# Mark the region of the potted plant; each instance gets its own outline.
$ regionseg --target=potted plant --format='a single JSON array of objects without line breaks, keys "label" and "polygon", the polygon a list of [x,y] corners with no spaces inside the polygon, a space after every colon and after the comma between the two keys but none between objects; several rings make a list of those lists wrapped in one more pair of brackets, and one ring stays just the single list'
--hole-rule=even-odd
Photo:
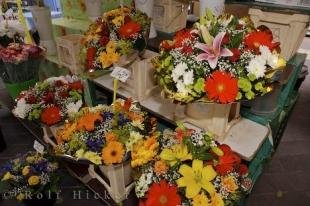
[{"label": "potted plant", "polygon": [[88,71],[93,71],[97,69],[108,69],[114,65],[124,66],[134,61],[138,57],[138,53],[142,53],[146,47],[146,46],[150,24],[150,20],[147,15],[138,10],[126,7],[121,7],[104,13],[97,21],[90,25],[89,29],[85,34],[83,41],[83,47],[82,52],[85,56],[86,62],[85,60],[86,67]]},{"label": "potted plant", "polygon": [[1,74],[1,78],[2,78],[9,93],[14,100],[18,94],[23,90],[27,89],[32,86],[37,82],[38,78],[38,73],[39,67],[44,56],[44,50],[36,45],[32,45],[20,43],[12,43],[5,48],[0,48],[0,58],[4,65],[0,67]]},{"label": "potted plant", "polygon": [[[55,148],[56,153],[67,159],[69,157],[78,161],[83,161],[88,160],[90,164],[89,172],[92,177],[97,179],[104,185],[115,202],[119,203],[126,198],[133,186],[131,171],[132,159],[132,151],[133,145],[138,144],[145,139],[148,139],[150,148],[156,135],[154,132],[156,126],[156,122],[153,118],[149,118],[145,112],[141,111],[137,105],[129,100],[116,100],[113,105],[109,106],[105,105],[99,105],[95,107],[84,108],[76,114],[65,124],[64,128],[57,132],[57,140],[58,144]],[[99,166],[99,171],[95,170],[95,166]]]},{"label": "potted plant", "polygon": [[26,205],[33,206],[40,206],[44,205],[47,206],[51,206],[55,204],[56,198],[56,194],[59,189],[59,184],[58,163],[54,161],[52,157],[48,156],[46,153],[42,154],[35,152],[28,152],[27,154],[23,155],[12,160],[7,163],[1,167],[0,172],[0,190],[1,194],[5,195],[5,199],[15,199],[22,202]]},{"label": "potted plant", "polygon": [[[200,205],[237,205],[242,198],[251,190],[252,182],[248,175],[248,168],[241,160],[240,156],[230,149],[229,145],[219,144],[213,140],[211,135],[207,132],[192,130],[180,125],[175,131],[165,130],[162,136],[158,137],[156,140],[158,147],[155,151],[155,155],[147,161],[138,161],[134,168],[135,176],[135,192],[140,201],[140,205],[144,206],[171,205],[187,205],[191,206]],[[135,155],[142,157],[146,156],[143,153],[149,152],[146,147],[134,147]]]},{"label": "potted plant", "polygon": [[160,45],[160,56],[155,58],[153,62],[155,69],[155,77],[158,83],[163,90],[164,96],[176,102],[186,104],[185,120],[199,127],[209,130],[215,134],[220,138],[224,138],[230,127],[239,119],[240,101],[245,100],[251,100],[257,97],[262,96],[272,91],[279,79],[277,74],[282,72],[285,67],[286,62],[279,54],[279,43],[274,41],[272,34],[270,31],[254,27],[250,19],[246,18],[239,18],[228,14],[217,17],[209,10],[207,14],[200,18],[200,22],[195,23],[193,28],[187,29],[177,32],[172,41],[163,41]]},{"label": "potted plant", "polygon": [[57,53],[56,44],[54,39],[53,32],[51,16],[51,12],[50,8],[44,6],[44,1],[42,0],[37,0],[36,2],[36,6],[32,6],[31,9],[32,16],[35,24],[36,28],[38,31],[40,38],[40,44],[41,46],[46,48],[47,50],[47,54],[50,55],[54,55]]}]

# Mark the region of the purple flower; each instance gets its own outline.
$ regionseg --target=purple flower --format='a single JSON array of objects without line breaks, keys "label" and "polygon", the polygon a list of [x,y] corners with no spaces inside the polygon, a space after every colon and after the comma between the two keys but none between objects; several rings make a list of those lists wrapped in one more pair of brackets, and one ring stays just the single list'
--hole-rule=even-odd
[{"label": "purple flower", "polygon": [[112,119],[114,115],[112,112],[103,112],[103,119],[104,117],[105,121],[108,121]]},{"label": "purple flower", "polygon": [[92,151],[99,152],[102,150],[103,144],[103,139],[99,138],[100,139],[88,139],[86,143],[87,145]]},{"label": "purple flower", "polygon": [[233,54],[229,49],[225,48],[221,48],[222,41],[225,35],[225,32],[221,32],[214,38],[212,46],[208,46],[207,44],[201,43],[196,43],[195,47],[204,51],[204,53],[198,55],[196,58],[198,61],[207,60],[211,68],[214,69],[217,65],[218,60],[220,57],[224,57],[233,56]]},{"label": "purple flower", "polygon": [[44,161],[39,162],[34,165],[33,164],[34,171],[39,172],[47,172],[48,166],[48,162],[43,160]]},{"label": "purple flower", "polygon": [[124,126],[128,121],[129,123],[129,119],[128,119],[124,116],[125,115],[120,113],[118,116],[119,116],[119,121],[118,122],[119,126]]}]

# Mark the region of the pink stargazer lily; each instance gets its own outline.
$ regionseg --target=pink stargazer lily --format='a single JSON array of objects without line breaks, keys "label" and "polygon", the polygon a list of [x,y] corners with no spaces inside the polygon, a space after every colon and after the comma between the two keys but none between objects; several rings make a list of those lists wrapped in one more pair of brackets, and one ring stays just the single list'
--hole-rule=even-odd
[{"label": "pink stargazer lily", "polygon": [[233,54],[229,49],[225,48],[221,48],[222,41],[225,35],[225,32],[221,32],[214,38],[212,47],[207,45],[208,44],[200,43],[196,43],[195,47],[200,49],[204,51],[206,53],[199,54],[196,58],[198,61],[207,60],[211,68],[214,69],[217,65],[218,60],[220,57],[224,57],[233,56]]}]

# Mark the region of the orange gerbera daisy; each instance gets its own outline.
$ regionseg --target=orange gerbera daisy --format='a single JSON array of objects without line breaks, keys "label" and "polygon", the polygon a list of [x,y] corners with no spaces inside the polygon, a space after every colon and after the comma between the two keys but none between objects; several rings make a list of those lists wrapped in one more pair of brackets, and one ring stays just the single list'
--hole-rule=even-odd
[{"label": "orange gerbera daisy", "polygon": [[177,193],[177,187],[169,184],[166,180],[162,180],[158,183],[153,183],[150,188],[148,192],[148,198],[145,203],[146,206],[172,206],[181,205],[181,199],[179,195]]},{"label": "orange gerbera daisy", "polygon": [[105,138],[107,142],[117,141],[118,139],[118,138],[113,132],[109,132],[105,134]]},{"label": "orange gerbera daisy", "polygon": [[273,42],[273,38],[272,33],[271,33],[264,31],[255,31],[250,33],[245,37],[244,42],[245,46],[249,49],[255,51],[257,54],[259,51],[259,47],[262,45],[266,46],[272,51],[280,44],[277,42]]},{"label": "orange gerbera daisy", "polygon": [[109,165],[117,163],[121,163],[123,159],[123,157],[125,153],[125,151],[122,143],[115,141],[110,141],[112,142],[108,142],[106,146],[103,148],[102,153],[102,159],[106,165]]},{"label": "orange gerbera daisy", "polygon": [[206,79],[205,84],[205,90],[207,94],[209,99],[217,102],[225,104],[228,103],[235,101],[236,97],[237,97],[238,91],[237,79],[235,78],[228,72],[227,72],[216,71],[211,74],[211,76]]},{"label": "orange gerbera daisy", "polygon": [[138,22],[132,21],[130,21],[126,23],[120,27],[119,32],[121,38],[131,38],[136,34],[139,32],[140,32],[141,28],[140,24],[136,23]]},{"label": "orange gerbera daisy", "polygon": [[103,119],[99,112],[95,113],[87,113],[78,120],[77,126],[77,130],[82,130],[86,129],[88,131],[93,131],[95,127],[95,122],[98,121],[102,121]]},{"label": "orange gerbera daisy", "polygon": [[50,126],[51,125],[55,124],[61,121],[61,116],[60,112],[61,112],[59,108],[56,106],[50,106],[52,107],[45,108],[42,113],[41,116],[41,121],[46,124]]}]

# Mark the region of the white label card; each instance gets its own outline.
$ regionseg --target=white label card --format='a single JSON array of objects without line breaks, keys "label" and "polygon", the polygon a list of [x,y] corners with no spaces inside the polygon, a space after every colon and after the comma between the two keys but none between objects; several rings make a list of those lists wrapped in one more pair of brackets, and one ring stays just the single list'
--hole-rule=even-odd
[{"label": "white label card", "polygon": [[122,82],[126,82],[126,80],[130,77],[131,73],[130,71],[125,68],[119,67],[114,67],[114,69],[111,74],[112,77],[117,79]]},{"label": "white label card", "polygon": [[35,139],[34,144],[33,146],[36,151],[42,154],[44,153],[44,146],[36,140]]}]

